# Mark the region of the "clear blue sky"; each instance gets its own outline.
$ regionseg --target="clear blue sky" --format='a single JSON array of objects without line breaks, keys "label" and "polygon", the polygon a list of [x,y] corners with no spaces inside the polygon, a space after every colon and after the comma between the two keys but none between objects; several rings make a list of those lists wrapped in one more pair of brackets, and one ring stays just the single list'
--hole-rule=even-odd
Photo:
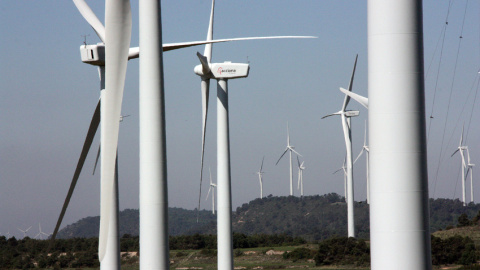
[{"label": "clear blue sky", "polygon": [[[289,121],[291,141],[305,161],[304,182],[306,196],[335,192],[343,195],[343,174],[331,174],[342,165],[345,149],[340,119],[334,117],[322,120],[321,116],[340,110],[344,98],[337,88],[347,86],[355,55],[359,56],[353,91],[367,96],[367,1],[328,0],[324,1],[247,0],[243,1],[216,1],[214,38],[278,35],[315,35],[319,39],[251,41],[213,45],[213,61],[250,62],[251,68],[249,78],[229,81],[232,190],[234,208],[260,196],[259,185],[256,173],[265,154],[264,195],[285,196],[289,191],[287,158],[274,166],[286,145],[286,126]],[[85,37],[88,44],[99,42],[98,37],[81,16],[71,1],[36,0],[0,1],[1,56],[0,61],[0,128],[0,234],[23,235],[18,229],[33,226],[28,235],[36,235],[40,221],[43,231],[52,232],[68,188],[99,93],[99,82],[97,69],[80,61],[79,48]],[[466,1],[452,1],[444,43],[442,34],[449,1],[425,0],[424,4],[425,52],[427,113],[430,117],[435,89],[436,93],[429,145],[429,176],[430,196],[452,198],[461,197],[459,177],[460,156],[449,158],[457,146],[463,121],[469,121],[477,85],[480,55],[480,2],[468,1],[455,79],[453,75]],[[199,63],[195,53],[205,49],[201,46],[164,53],[166,96],[169,206],[193,209],[197,206],[201,139],[201,110],[200,79],[192,70]],[[120,208],[138,208],[138,59],[129,62],[122,113],[131,115],[121,123],[119,151],[120,173]],[[163,43],[205,40],[211,1],[162,1]],[[98,140],[97,136],[63,223],[62,227],[84,217],[99,215],[99,175],[91,176]],[[216,88],[212,81],[207,137],[205,167],[207,174],[203,187],[202,208],[209,209],[211,204],[204,197],[208,188],[208,166],[216,175]],[[355,156],[363,144],[363,127],[368,111],[352,101],[347,108],[360,110],[360,116],[352,120],[353,146]],[[479,163],[479,110],[477,101],[467,139],[473,163]],[[363,157],[354,167],[355,200],[366,200],[365,161]],[[138,46],[138,1],[132,1],[133,23],[132,46]],[[87,1],[102,22],[105,1]],[[444,128],[451,88],[453,92],[446,127]],[[440,151],[443,147],[441,166],[437,174]],[[443,47],[441,64],[439,69],[441,43]],[[480,199],[480,191],[474,195]]]}]

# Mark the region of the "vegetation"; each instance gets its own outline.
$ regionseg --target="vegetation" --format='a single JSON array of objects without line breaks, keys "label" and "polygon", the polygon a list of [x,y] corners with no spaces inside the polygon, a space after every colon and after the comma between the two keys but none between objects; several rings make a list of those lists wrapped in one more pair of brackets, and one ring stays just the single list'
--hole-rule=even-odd
[{"label": "vegetation", "polygon": [[[308,245],[304,239],[296,238],[286,235],[249,235],[235,233],[233,239],[235,263],[251,269],[255,264],[270,265],[266,268],[278,269],[283,268],[287,265],[307,265],[320,267],[329,266],[368,267],[370,262],[370,248],[367,241],[360,239],[341,237],[336,237]],[[56,240],[52,252],[47,252],[48,240],[38,240],[27,238],[20,240],[13,238],[0,237],[0,269],[7,269],[52,268],[56,269],[65,268],[92,268],[99,266],[97,254],[98,238],[77,238]],[[174,266],[181,266],[198,267],[202,265],[209,269],[216,264],[216,235],[201,235],[197,234],[189,236],[170,236],[170,257]],[[472,240],[467,237],[456,236],[443,239],[432,235],[432,261],[434,265],[458,264],[463,265],[471,265],[476,263],[478,256],[478,252]],[[122,265],[134,267],[138,264],[138,254],[139,240],[138,236],[124,235],[120,240]]]},{"label": "vegetation", "polygon": [[[254,200],[237,208],[233,215],[233,238],[235,263],[250,270],[257,266],[260,261],[263,268],[280,269],[288,265],[296,266],[321,267],[344,265],[355,268],[368,267],[370,260],[369,242],[361,239],[368,239],[369,223],[368,204],[361,202],[355,202],[357,239],[342,237],[338,235],[346,235],[347,211],[343,198],[336,194],[327,194],[322,196],[292,197],[269,197]],[[48,240],[20,239],[0,237],[0,269],[57,268],[98,268],[97,248],[98,244],[98,217],[88,217],[63,229],[60,234],[65,239],[57,239],[51,253],[47,251]],[[432,246],[432,260],[434,265],[453,264],[465,265],[464,269],[479,269],[471,265],[480,258],[477,250],[480,246],[480,206],[472,203],[465,208],[459,200],[437,199],[430,199],[431,230],[436,231],[431,238]],[[203,210],[199,212],[200,222],[196,224],[197,212],[178,208],[169,208],[170,244],[172,267],[202,267],[206,270],[213,269],[216,261],[216,244],[215,216],[208,211]],[[120,244],[122,255],[122,265],[133,268],[137,267],[139,246],[138,227],[138,210],[127,209],[120,213],[120,231],[123,235]]]},{"label": "vegetation", "polygon": [[370,264],[370,249],[365,240],[361,239],[350,238],[344,237],[334,238],[324,241],[319,244],[318,252],[315,256],[316,265],[346,265],[365,266]]}]

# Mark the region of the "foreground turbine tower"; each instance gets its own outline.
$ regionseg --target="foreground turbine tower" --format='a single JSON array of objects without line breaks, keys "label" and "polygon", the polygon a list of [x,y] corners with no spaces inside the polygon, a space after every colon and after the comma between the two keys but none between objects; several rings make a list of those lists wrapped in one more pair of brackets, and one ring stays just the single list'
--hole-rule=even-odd
[{"label": "foreground turbine tower", "polygon": [[140,59],[139,68],[140,75],[139,84],[140,153],[140,200],[139,204],[140,218],[140,268],[149,270],[158,269],[169,269],[168,222],[168,203],[166,145],[164,88],[163,71],[162,32],[161,23],[161,5],[159,0],[139,0],[139,43],[142,55]]},{"label": "foreground turbine tower", "polygon": [[431,254],[429,224],[427,159],[426,142],[424,84],[423,47],[422,0],[368,0],[368,75],[370,158],[370,218],[371,270],[400,269],[409,269],[414,270],[431,269]]}]

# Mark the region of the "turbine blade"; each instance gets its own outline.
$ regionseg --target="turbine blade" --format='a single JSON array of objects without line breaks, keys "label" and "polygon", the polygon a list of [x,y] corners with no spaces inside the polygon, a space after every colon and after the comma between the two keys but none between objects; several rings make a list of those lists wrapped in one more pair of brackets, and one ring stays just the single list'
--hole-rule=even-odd
[{"label": "turbine blade", "polygon": [[263,166],[264,160],[265,155],[264,157],[263,155],[261,166],[259,172],[260,173],[262,173]]},{"label": "turbine blade", "polygon": [[357,53],[355,60],[353,69],[351,77],[348,88],[349,91],[352,91],[353,82],[356,68],[358,58],[358,54]]},{"label": "turbine blade", "polygon": [[[357,53],[355,60],[353,69],[351,77],[348,88],[348,91],[351,92],[352,90],[353,83],[356,67],[358,56],[358,54]],[[345,111],[348,104],[350,100],[350,96],[346,95],[344,101],[342,111]]]},{"label": "turbine blade", "polygon": [[459,150],[459,148],[456,148],[458,149],[454,151],[451,155],[452,158]]},{"label": "turbine blade", "polygon": [[236,41],[252,40],[269,39],[296,39],[313,38],[317,38],[319,37],[311,36],[270,36],[268,37],[251,37],[237,38],[223,39],[219,39],[208,41],[195,41],[187,42],[175,43],[171,43],[163,44],[163,52],[167,51],[194,46],[217,43]]},{"label": "turbine blade", "polygon": [[90,124],[84,143],[74,174],[66,197],[59,217],[56,224],[49,246],[48,251],[53,246],[56,235],[57,234],[62,221],[69,203],[74,190],[88,153],[94,138],[100,121],[100,100],[97,105]]},{"label": "turbine blade", "polygon": [[299,156],[300,156],[304,157],[302,155],[295,150],[291,148],[289,149]]},{"label": "turbine blade", "polygon": [[106,0],[105,7],[105,28],[106,32],[105,51],[105,89],[102,90],[101,123],[102,136],[101,143],[101,202],[99,244],[99,260],[102,261],[105,255],[108,235],[110,218],[112,211],[116,211],[113,207],[113,203],[112,196],[115,191],[115,168],[117,152],[119,125],[127,65],[131,34],[132,22],[130,0]]},{"label": "turbine blade", "polygon": [[298,167],[300,168],[301,167],[300,164],[299,158],[297,154],[297,159]]},{"label": "turbine blade", "polygon": [[[212,0],[211,15],[210,14],[209,27],[207,32],[207,36],[206,41],[211,41],[213,38],[213,26],[214,12],[215,0]],[[211,63],[212,51],[212,43],[207,43],[205,46],[204,56],[207,58],[207,62],[210,63]]]},{"label": "turbine blade", "polygon": [[288,147],[287,147],[276,163],[277,166],[278,163],[289,149]]},{"label": "turbine blade", "polygon": [[359,158],[360,158],[363,153],[365,149],[366,148],[362,148],[362,149],[359,154],[354,161],[353,163],[354,165]]},{"label": "turbine blade", "polygon": [[290,145],[290,141],[289,130],[289,125],[287,120],[287,147],[291,146]]},{"label": "turbine blade", "polygon": [[211,170],[209,166],[210,181],[210,185],[214,184],[213,183],[212,179]]},{"label": "turbine blade", "polygon": [[460,141],[459,147],[460,146],[464,145],[463,144],[463,140],[464,128],[464,124],[462,127],[462,131]]},{"label": "turbine blade", "polygon": [[[203,178],[203,174],[204,154],[205,146],[206,128],[208,111],[209,97],[209,89],[210,79],[209,79],[202,77],[201,85],[202,105],[202,136],[201,159],[200,179],[199,194],[199,198],[197,212],[197,221],[198,223],[201,201],[201,190]],[[197,55],[199,55],[198,52]],[[201,54],[199,57],[200,58]]]},{"label": "turbine blade", "polygon": [[96,158],[94,166],[92,175],[96,174],[95,173],[96,168],[98,163],[99,157],[100,157],[101,145],[99,145]]},{"label": "turbine blade", "polygon": [[349,91],[345,89],[340,87],[340,91],[353,99],[363,106],[368,109],[368,98],[362,96],[355,93]]},{"label": "turbine blade", "polygon": [[342,167],[338,169],[331,174],[335,174],[345,168]]},{"label": "turbine blade", "polygon": [[74,3],[77,8],[86,21],[88,22],[102,42],[105,43],[105,28],[103,25],[91,9],[84,0],[73,0]]},{"label": "turbine blade", "polygon": [[210,185],[208,192],[207,193],[206,199],[204,200],[207,200],[209,196],[210,192],[212,188]]},{"label": "turbine blade", "polygon": [[333,114],[326,115],[321,118],[322,119],[336,115],[341,115],[342,113],[340,110],[339,112],[331,113]]}]

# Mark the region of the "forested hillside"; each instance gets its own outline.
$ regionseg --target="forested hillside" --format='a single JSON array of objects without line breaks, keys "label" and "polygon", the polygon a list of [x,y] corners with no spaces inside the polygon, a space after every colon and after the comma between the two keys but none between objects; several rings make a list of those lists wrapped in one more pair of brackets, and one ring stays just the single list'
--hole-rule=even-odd
[{"label": "forested hillside", "polygon": [[[261,199],[256,199],[237,208],[233,213],[233,220],[232,224],[234,232],[242,233],[250,235],[255,234],[286,234],[294,237],[299,236],[309,241],[326,239],[335,236],[343,236],[347,234],[347,207],[342,196],[333,193],[320,196],[306,196],[302,198],[290,196],[286,197],[275,197],[271,196]],[[169,230],[171,235],[216,234],[216,216],[209,211],[203,210],[199,212],[199,219],[197,224],[197,211],[178,208],[169,208]],[[458,216],[465,213],[470,219],[476,216],[480,208],[480,204],[469,204],[465,208],[459,200],[441,199],[430,199],[430,222],[431,232],[457,225]],[[59,231],[59,238],[86,237],[98,237],[99,217],[87,217]],[[355,202],[355,221],[357,236],[366,240],[369,236],[369,206],[364,202]],[[127,209],[120,213],[120,234],[138,235],[139,222],[138,210]]]}]

